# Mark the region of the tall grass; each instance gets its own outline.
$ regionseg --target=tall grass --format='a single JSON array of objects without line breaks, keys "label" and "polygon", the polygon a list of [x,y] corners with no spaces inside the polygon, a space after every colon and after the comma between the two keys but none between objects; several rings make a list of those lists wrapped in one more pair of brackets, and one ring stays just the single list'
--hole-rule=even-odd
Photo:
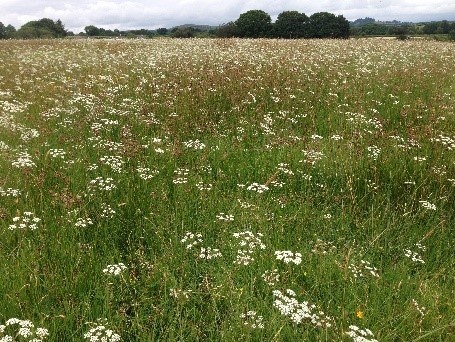
[{"label": "tall grass", "polygon": [[[424,41],[356,40],[342,41],[314,40],[295,41],[261,40],[156,40],[144,41],[0,41],[0,263],[0,338],[18,333],[21,323],[9,319],[29,320],[48,331],[48,341],[80,341],[104,333],[112,341],[196,340],[289,341],[350,341],[360,334],[368,341],[449,341],[455,338],[454,208],[455,196],[455,44]],[[39,333],[31,329],[29,339]]]}]

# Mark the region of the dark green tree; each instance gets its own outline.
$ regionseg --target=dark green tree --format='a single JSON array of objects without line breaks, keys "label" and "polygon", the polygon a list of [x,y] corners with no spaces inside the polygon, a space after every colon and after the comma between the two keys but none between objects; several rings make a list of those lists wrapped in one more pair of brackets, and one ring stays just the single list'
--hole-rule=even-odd
[{"label": "dark green tree", "polygon": [[84,30],[87,36],[99,36],[101,32],[100,28],[97,27],[93,25],[89,25],[84,28]]},{"label": "dark green tree", "polygon": [[275,37],[284,38],[300,38],[305,37],[306,32],[307,28],[306,27],[309,19],[307,15],[303,13],[299,13],[298,11],[284,11],[278,15],[277,19],[273,26],[273,32]]},{"label": "dark green tree", "polygon": [[6,38],[9,39],[9,38],[13,38],[16,32],[16,31],[15,27],[10,24],[7,26],[6,26],[5,30],[6,34]]},{"label": "dark green tree", "polygon": [[177,28],[173,33],[172,31],[172,37],[177,38],[193,38],[195,35],[195,29],[190,27],[179,27],[181,28]]},{"label": "dark green tree", "polygon": [[261,10],[250,10],[240,15],[235,24],[238,30],[237,34],[241,37],[256,38],[269,37],[271,34],[272,24],[270,15],[265,12]]},{"label": "dark green tree", "polygon": [[26,39],[41,38],[57,38],[66,37],[67,33],[60,19],[55,22],[51,19],[47,18],[45,18],[35,21],[31,21],[25,24],[16,32],[16,37]]},{"label": "dark green tree", "polygon": [[342,15],[337,16],[331,13],[325,12],[318,12],[310,16],[309,21],[309,32],[311,37],[318,38],[348,38],[350,34],[350,30],[349,23]]},{"label": "dark green tree", "polygon": [[6,37],[6,28],[2,22],[0,22],[0,39],[5,39]]},{"label": "dark green tree", "polygon": [[166,28],[158,28],[156,31],[158,35],[164,35],[168,34],[168,29]]},{"label": "dark green tree", "polygon": [[222,38],[229,38],[238,36],[238,32],[237,25],[233,22],[232,21],[218,27],[218,28],[215,32],[215,36]]}]

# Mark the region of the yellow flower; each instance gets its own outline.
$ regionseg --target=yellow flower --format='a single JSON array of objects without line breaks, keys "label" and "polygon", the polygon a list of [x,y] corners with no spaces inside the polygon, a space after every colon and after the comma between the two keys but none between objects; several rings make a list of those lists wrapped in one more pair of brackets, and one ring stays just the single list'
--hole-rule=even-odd
[{"label": "yellow flower", "polygon": [[360,319],[363,319],[364,317],[364,312],[360,310],[357,310],[356,313],[356,317]]}]

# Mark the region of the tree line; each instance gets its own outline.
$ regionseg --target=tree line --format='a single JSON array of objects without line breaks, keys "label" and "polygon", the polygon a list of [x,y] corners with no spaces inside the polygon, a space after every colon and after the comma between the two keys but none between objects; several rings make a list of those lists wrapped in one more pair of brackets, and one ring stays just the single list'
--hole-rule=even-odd
[{"label": "tree line", "polygon": [[216,32],[217,37],[265,38],[283,38],[287,39],[308,38],[348,38],[350,34],[350,29],[349,22],[341,15],[337,16],[331,13],[325,12],[321,12],[315,13],[310,16],[296,11],[285,11],[279,14],[275,22],[273,24],[269,14],[261,10],[250,10],[240,15],[238,19],[220,26]]},{"label": "tree line", "polygon": [[[117,29],[113,30],[101,28],[91,25],[85,27],[84,32],[80,32],[78,36],[99,37],[139,37],[168,36],[178,38],[205,37],[216,37],[227,38],[231,37],[248,38],[282,38],[287,39],[310,38],[347,38],[351,36],[390,35],[402,36],[420,34],[447,34],[451,40],[455,40],[455,22],[442,21],[418,24],[394,22],[381,23],[372,18],[359,19],[350,23],[343,16],[325,12],[314,13],[310,16],[296,11],[285,11],[279,14],[274,23],[269,14],[261,10],[251,10],[241,14],[238,19],[216,27],[212,27],[201,25],[182,25],[171,29],[161,28],[154,30],[144,29],[121,31]],[[60,38],[74,35],[74,33],[66,30],[61,20],[54,21],[47,18],[31,21],[16,30],[11,24],[6,26],[0,22],[0,39],[11,39]]]},{"label": "tree line", "polygon": [[403,23],[395,21],[387,22],[377,22],[374,18],[358,19],[351,23],[351,35],[356,36],[370,36],[393,35],[432,35],[436,34],[455,35],[455,22],[449,22],[446,20],[424,23]]}]

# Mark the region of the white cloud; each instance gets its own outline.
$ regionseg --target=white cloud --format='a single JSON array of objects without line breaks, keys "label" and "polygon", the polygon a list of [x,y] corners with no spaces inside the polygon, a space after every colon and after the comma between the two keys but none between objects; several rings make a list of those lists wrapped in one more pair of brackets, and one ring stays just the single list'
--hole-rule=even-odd
[{"label": "white cloud", "polygon": [[218,25],[232,20],[236,20],[240,14],[252,9],[262,9],[274,17],[284,10],[297,10],[309,15],[316,12],[325,11],[343,15],[350,20],[367,16],[382,20],[420,21],[433,20],[455,20],[455,2],[444,0],[326,0],[308,2],[299,0],[187,0],[168,1],[162,0],[153,1],[139,0],[124,1],[120,0],[99,0],[95,1],[81,0],[36,0],[32,1],[14,0],[0,0],[0,21],[6,24],[12,24],[17,28],[29,21],[46,17],[55,20],[60,18],[67,28],[76,32],[82,31],[85,26],[90,25],[113,29],[172,27],[176,25],[188,23]]}]

